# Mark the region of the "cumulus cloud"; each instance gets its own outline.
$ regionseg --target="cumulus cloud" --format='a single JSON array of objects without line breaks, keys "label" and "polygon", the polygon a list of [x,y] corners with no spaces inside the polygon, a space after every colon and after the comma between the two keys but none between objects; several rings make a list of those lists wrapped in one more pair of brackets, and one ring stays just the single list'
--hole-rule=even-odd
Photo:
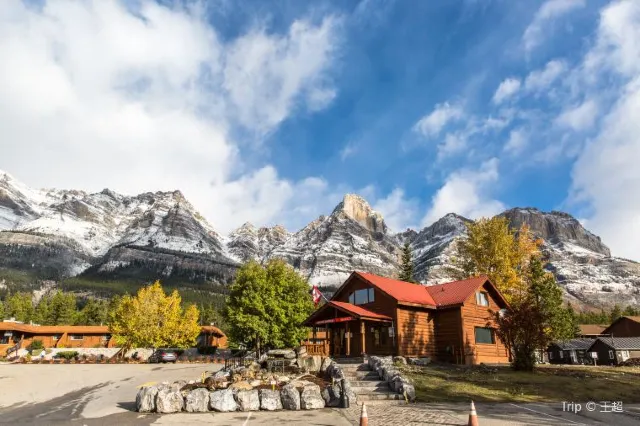
[{"label": "cumulus cloud", "polygon": [[586,0],[546,0],[537,11],[532,21],[526,29],[522,38],[523,45],[526,52],[530,52],[541,44],[550,30],[550,24],[558,18],[586,5]]},{"label": "cumulus cloud", "polygon": [[462,107],[445,102],[441,104],[437,104],[431,113],[421,118],[414,126],[414,130],[426,137],[435,137],[451,122],[457,121],[463,117],[464,113]]},{"label": "cumulus cloud", "polygon": [[334,61],[338,19],[329,16],[315,24],[298,19],[282,34],[270,34],[263,28],[254,28],[224,43],[205,18],[200,7],[169,6],[143,0],[132,5],[117,1],[90,1],[50,0],[37,5],[24,2],[0,2],[0,56],[5,59],[0,70],[0,120],[2,127],[0,166],[29,184],[42,187],[78,188],[94,191],[107,187],[123,193],[179,189],[223,233],[247,220],[266,224],[283,213],[286,221],[301,208],[329,195],[323,180],[311,177],[297,182],[283,180],[269,164],[251,168],[241,161],[240,144],[230,136],[239,125],[259,135],[269,132],[302,107],[313,111],[324,107],[336,96],[329,73]]},{"label": "cumulus cloud", "polygon": [[355,144],[351,142],[349,142],[344,146],[340,152],[340,157],[342,161],[344,161],[348,158],[355,154],[357,150]]},{"label": "cumulus cloud", "polygon": [[435,194],[432,198],[430,207],[422,221],[422,226],[428,226],[447,214],[453,212],[472,219],[492,216],[504,210],[505,204],[491,197],[491,190],[499,178],[498,167],[499,163],[495,157],[481,164],[478,169],[462,169],[452,173],[446,179],[444,184]]},{"label": "cumulus cloud", "polygon": [[386,223],[393,232],[399,232],[407,228],[415,228],[415,222],[418,212],[418,200],[413,198],[407,198],[403,190],[399,188],[396,188],[385,197],[377,200],[372,207],[382,214]]},{"label": "cumulus cloud", "polygon": [[564,110],[558,117],[556,121],[557,124],[564,127],[568,127],[576,131],[582,131],[591,128],[595,125],[595,121],[598,114],[598,105],[594,100],[590,99],[585,101],[579,105],[571,106]]},{"label": "cumulus cloud", "polygon": [[501,82],[492,99],[494,103],[499,104],[509,98],[513,97],[520,89],[521,83],[519,79],[515,78],[508,78]]},{"label": "cumulus cloud", "polygon": [[596,44],[586,56],[584,70],[593,76],[607,77],[607,72],[613,72],[624,82],[620,87],[616,101],[604,118],[597,135],[579,155],[572,172],[572,201],[586,202],[590,213],[586,218],[591,229],[603,238],[611,247],[614,255],[637,259],[640,252],[640,198],[637,193],[640,186],[640,169],[636,163],[640,155],[640,122],[637,115],[640,110],[640,48],[637,42],[640,38],[640,4],[633,0],[613,2],[601,11]]},{"label": "cumulus cloud", "polygon": [[524,84],[525,90],[531,92],[539,92],[548,89],[561,75],[567,71],[567,65],[564,60],[556,59],[548,62],[543,69],[532,71],[526,78]]}]

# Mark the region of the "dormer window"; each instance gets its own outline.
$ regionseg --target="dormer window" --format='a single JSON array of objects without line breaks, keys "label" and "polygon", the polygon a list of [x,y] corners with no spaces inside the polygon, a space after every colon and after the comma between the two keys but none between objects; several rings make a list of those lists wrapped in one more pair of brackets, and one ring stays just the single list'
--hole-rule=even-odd
[{"label": "dormer window", "polygon": [[489,302],[488,295],[486,292],[480,292],[480,291],[476,293],[476,299],[477,305],[484,306],[489,306]]},{"label": "dormer window", "polygon": [[351,293],[349,297],[349,303],[357,305],[360,305],[374,302],[375,298],[374,293],[374,288],[369,288],[367,289],[357,290]]}]

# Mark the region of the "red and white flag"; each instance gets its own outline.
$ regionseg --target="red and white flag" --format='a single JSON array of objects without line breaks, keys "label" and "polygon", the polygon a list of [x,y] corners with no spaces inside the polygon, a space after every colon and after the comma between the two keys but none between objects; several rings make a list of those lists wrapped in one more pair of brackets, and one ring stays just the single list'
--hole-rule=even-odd
[{"label": "red and white flag", "polygon": [[321,299],[322,298],[322,294],[319,290],[317,286],[314,285],[312,291],[312,295],[314,303],[315,304],[317,305]]}]

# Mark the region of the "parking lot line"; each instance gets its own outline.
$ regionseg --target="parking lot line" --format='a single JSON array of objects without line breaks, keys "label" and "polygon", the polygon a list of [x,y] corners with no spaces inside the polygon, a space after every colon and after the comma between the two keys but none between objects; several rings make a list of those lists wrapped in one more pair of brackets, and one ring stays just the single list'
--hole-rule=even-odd
[{"label": "parking lot line", "polygon": [[252,413],[250,412],[249,412],[246,419],[245,420],[243,424],[243,426],[246,426],[248,423]]},{"label": "parking lot line", "polygon": [[562,422],[566,422],[579,425],[584,423],[580,423],[556,416],[550,415],[550,414],[539,411],[512,403],[510,403],[510,405],[526,410],[552,418],[558,420]]}]

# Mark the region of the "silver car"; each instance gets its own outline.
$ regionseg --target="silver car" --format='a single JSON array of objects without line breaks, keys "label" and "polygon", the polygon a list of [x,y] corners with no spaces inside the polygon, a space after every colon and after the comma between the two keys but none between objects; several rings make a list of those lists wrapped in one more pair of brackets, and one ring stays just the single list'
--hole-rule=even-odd
[{"label": "silver car", "polygon": [[166,349],[157,349],[148,359],[148,363],[161,363],[159,362],[165,363],[169,362],[176,363],[178,355],[174,351]]}]

